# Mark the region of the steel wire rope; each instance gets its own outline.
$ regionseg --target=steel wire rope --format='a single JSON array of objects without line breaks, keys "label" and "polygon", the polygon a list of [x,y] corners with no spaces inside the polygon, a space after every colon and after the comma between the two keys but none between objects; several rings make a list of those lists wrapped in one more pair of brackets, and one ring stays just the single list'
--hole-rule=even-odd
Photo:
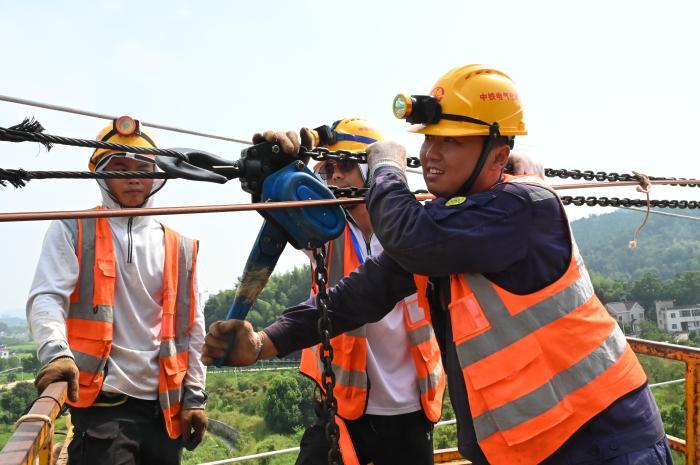
[{"label": "steel wire rope", "polygon": [[[2,101],[52,110],[107,120],[115,120],[118,116],[78,109],[70,107],[52,104],[14,97],[4,95],[0,95],[0,101]],[[251,141],[240,138],[223,136],[206,132],[198,131],[167,125],[139,120],[142,125],[152,128],[209,138],[250,145]]]},{"label": "steel wire rope", "polygon": [[188,159],[186,155],[176,150],[135,146],[124,144],[119,144],[110,142],[85,139],[71,138],[43,133],[43,128],[37,121],[26,119],[18,125],[8,128],[0,127],[0,140],[8,142],[36,142],[40,143],[50,150],[54,144],[112,150],[140,154],[167,156],[173,157],[187,161]]}]

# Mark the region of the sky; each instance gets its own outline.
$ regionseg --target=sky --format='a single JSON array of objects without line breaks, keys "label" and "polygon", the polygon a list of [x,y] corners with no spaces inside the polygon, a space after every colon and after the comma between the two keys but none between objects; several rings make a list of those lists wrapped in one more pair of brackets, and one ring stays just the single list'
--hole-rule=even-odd
[{"label": "sky", "polygon": [[[426,94],[441,75],[454,67],[472,63],[489,63],[507,72],[517,84],[524,106],[529,135],[520,139],[546,167],[624,172],[637,171],[658,176],[698,177],[700,160],[696,139],[700,121],[698,1],[499,1],[292,1],[44,1],[22,2],[0,0],[0,41],[5,45],[0,73],[0,94],[111,114],[127,114],[143,120],[247,139],[257,130],[313,127],[351,116],[370,118],[389,137],[406,145],[409,154],[416,155],[422,138],[406,132],[406,123],[393,117],[390,106],[395,93]],[[206,294],[234,286],[262,221],[256,212],[161,217],[162,221],[188,236],[202,240],[198,265],[200,287]],[[48,222],[1,223],[0,314],[22,315]],[[0,188],[0,212],[60,210],[93,208],[100,201],[97,183],[91,180],[32,180],[24,189]],[[37,144],[0,142],[0,168],[23,168],[27,170],[86,170],[91,149],[57,146],[48,152]],[[49,134],[92,139],[107,122],[97,119],[0,102],[0,127],[12,126],[30,115],[37,118]],[[156,197],[157,206],[244,203],[250,201],[236,180],[223,185],[173,180]],[[160,147],[196,147],[235,160],[245,145],[155,130],[151,131]],[[653,187],[652,198],[700,199],[697,189]],[[281,271],[306,263],[306,256],[288,246],[277,267]],[[641,197],[631,187],[566,194]],[[570,219],[606,210],[569,206]],[[413,188],[422,187],[421,176],[408,175]]]}]

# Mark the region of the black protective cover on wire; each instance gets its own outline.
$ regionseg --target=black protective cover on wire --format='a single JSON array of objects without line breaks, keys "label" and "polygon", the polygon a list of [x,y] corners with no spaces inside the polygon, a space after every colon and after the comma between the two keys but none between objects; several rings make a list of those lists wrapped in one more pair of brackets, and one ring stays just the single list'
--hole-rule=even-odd
[{"label": "black protective cover on wire", "polygon": [[6,128],[0,127],[0,141],[15,142],[37,142],[42,144],[49,151],[55,144],[81,147],[98,148],[131,153],[166,156],[175,157],[180,159],[187,160],[187,155],[174,150],[142,147],[91,140],[70,138],[46,134],[43,133],[44,129],[42,125],[34,119],[26,118],[23,122],[17,125]]}]

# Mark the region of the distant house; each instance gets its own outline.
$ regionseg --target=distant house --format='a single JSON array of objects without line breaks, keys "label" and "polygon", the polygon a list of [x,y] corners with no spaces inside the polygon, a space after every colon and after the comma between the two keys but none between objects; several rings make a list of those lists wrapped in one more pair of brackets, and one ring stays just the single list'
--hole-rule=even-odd
[{"label": "distant house", "polygon": [[605,305],[606,308],[612,317],[615,318],[620,326],[626,333],[637,334],[641,332],[641,322],[645,320],[644,309],[639,303],[626,301],[624,302],[611,302]]},{"label": "distant house", "polygon": [[671,299],[666,301],[655,301],[657,317],[657,324],[659,328],[668,332],[681,332],[700,331],[700,304],[684,306],[675,306]]}]

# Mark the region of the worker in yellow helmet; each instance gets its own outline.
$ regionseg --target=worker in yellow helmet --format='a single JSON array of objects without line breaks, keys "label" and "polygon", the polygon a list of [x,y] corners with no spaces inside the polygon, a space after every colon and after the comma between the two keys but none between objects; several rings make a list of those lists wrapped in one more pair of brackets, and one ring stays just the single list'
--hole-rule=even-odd
[{"label": "worker in yellow helmet", "polygon": [[[48,230],[27,304],[27,316],[31,332],[38,345],[38,357],[43,366],[34,381],[40,394],[51,383],[61,380],[68,381],[68,400],[75,435],[68,448],[68,464],[144,463],[170,465],[180,464],[183,445],[191,450],[201,442],[207,423],[205,411],[205,369],[199,359],[204,335],[204,317],[198,302],[195,269],[198,246],[196,241],[184,237],[149,216],[54,221]],[[100,209],[135,208],[149,206],[153,196],[163,185],[162,180],[146,179],[98,179],[102,194]],[[155,171],[155,157],[98,148],[89,159],[90,171]],[[154,140],[139,127],[139,122],[129,117],[119,117],[99,133],[98,140],[142,147],[156,147]],[[165,292],[166,285],[180,290],[176,292]]]},{"label": "worker in yellow helmet", "polygon": [[[368,324],[358,330],[335,337],[331,341],[334,351],[333,369],[336,375],[335,397],[338,405],[339,444],[344,465],[367,464],[381,465],[397,463],[433,464],[432,428],[441,415],[445,378],[437,343],[429,323],[427,310],[421,307],[415,294],[398,302],[392,311],[378,322]],[[334,285],[344,276],[356,270],[365,260],[382,252],[381,244],[373,233],[366,205],[360,204],[346,207],[347,225],[343,234],[327,245],[329,284]],[[363,152],[371,144],[383,139],[381,132],[367,120],[359,118],[346,118],[313,130],[301,129],[304,144],[317,145],[334,151]],[[343,160],[329,159],[316,165],[314,171],[327,184],[342,188],[362,188],[369,185],[368,166],[349,159]],[[304,430],[296,465],[326,464],[330,445],[326,437],[323,420]],[[300,371],[311,378],[323,392],[319,346],[303,350]],[[292,151],[299,142],[296,134],[269,131],[253,136],[253,142],[275,141]],[[524,156],[513,155],[510,161],[518,172],[542,173],[541,165]]]},{"label": "worker in yellow helmet", "polygon": [[[121,207],[143,207],[151,197],[164,186],[166,180],[156,179],[135,179],[131,180],[110,179],[98,181],[104,195]],[[91,172],[112,171],[126,170],[126,168],[141,169],[148,171],[156,171],[155,157],[151,155],[145,155],[121,152],[107,149],[96,149],[89,160],[88,167]],[[148,133],[140,128],[140,122],[129,117],[120,117],[102,129],[98,135],[96,140],[101,141],[147,148],[156,148],[156,144]]]},{"label": "worker in yellow helmet", "polygon": [[[527,134],[520,95],[508,74],[485,65],[469,65],[453,69],[439,79],[427,95],[399,95],[394,101],[394,114],[413,124],[410,130],[425,136],[420,155],[425,183],[437,200],[421,205],[410,192],[405,178],[406,154],[401,144],[382,140],[367,148],[371,189],[366,201],[373,228],[384,248],[384,253],[372,258],[328,291],[332,335],[348,332],[385,316],[397,301],[417,291],[419,305],[430,310],[431,323],[440,347],[456,418],[459,452],[476,464],[672,464],[672,460],[660,416],[642,368],[619,327],[596,296],[586,268],[570,229],[563,204],[554,191],[536,176],[509,176],[503,172],[516,137]],[[223,355],[227,336],[233,332],[237,343],[225,362],[230,365],[247,365],[258,359],[287,354],[318,342],[313,303],[302,303],[284,312],[275,323],[257,333],[242,322],[219,322],[210,328],[203,353],[205,363]]]},{"label": "worker in yellow helmet", "polygon": [[[344,465],[368,464],[381,465],[394,463],[398,459],[417,465],[431,465],[433,461],[432,426],[440,419],[445,381],[438,345],[426,316],[427,312],[418,305],[417,296],[413,295],[399,301],[385,317],[356,330],[330,339],[334,350],[333,369],[336,374],[335,397],[337,401],[337,420],[340,430],[339,443]],[[329,286],[335,285],[341,279],[358,268],[365,260],[382,252],[382,247],[373,232],[366,206],[361,204],[345,207],[347,223],[342,236],[327,244]],[[381,132],[367,120],[359,118],[347,118],[315,129],[316,143],[333,151],[363,152],[371,144],[383,139]],[[367,165],[350,160],[327,160],[316,164],[315,173],[330,186],[362,188],[368,184]],[[326,439],[324,419],[320,418],[315,424],[306,429],[302,437],[296,465],[327,465],[330,443]],[[320,345],[302,351],[300,371],[314,381],[323,393]]]}]

